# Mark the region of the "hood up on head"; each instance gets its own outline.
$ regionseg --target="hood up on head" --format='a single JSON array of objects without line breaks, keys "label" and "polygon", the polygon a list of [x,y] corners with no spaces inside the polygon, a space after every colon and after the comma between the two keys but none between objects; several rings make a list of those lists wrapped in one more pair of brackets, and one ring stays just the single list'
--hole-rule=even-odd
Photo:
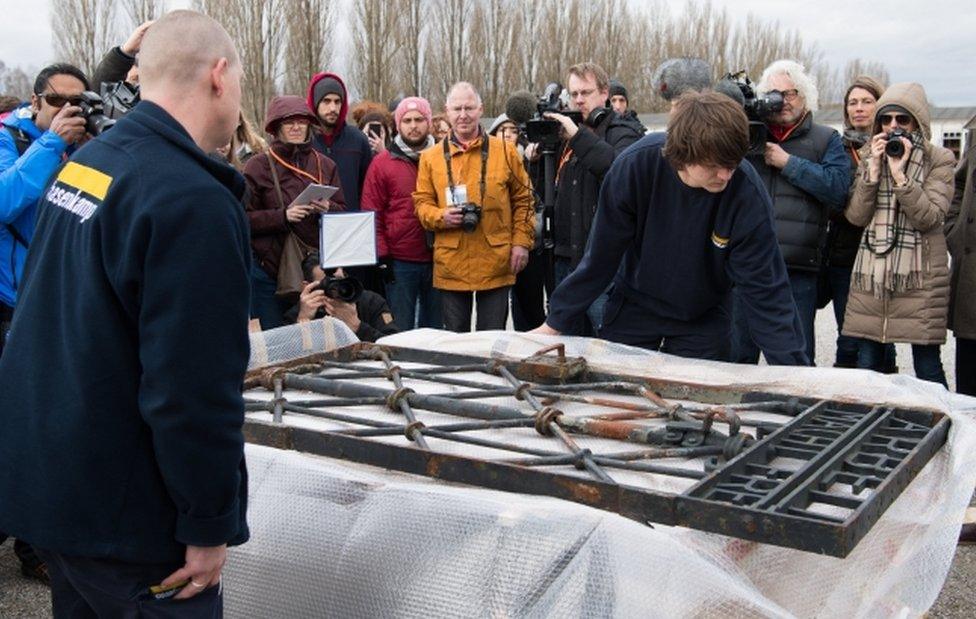
[{"label": "hood up on head", "polygon": [[332,142],[336,136],[340,134],[345,125],[349,107],[348,90],[343,81],[337,74],[328,72],[321,72],[312,77],[309,83],[307,90],[306,102],[308,108],[317,119],[317,108],[319,101],[322,97],[316,98],[316,85],[323,80],[328,79],[335,80],[338,84],[341,90],[342,102],[335,131],[331,135],[321,134],[326,143],[331,146]]}]

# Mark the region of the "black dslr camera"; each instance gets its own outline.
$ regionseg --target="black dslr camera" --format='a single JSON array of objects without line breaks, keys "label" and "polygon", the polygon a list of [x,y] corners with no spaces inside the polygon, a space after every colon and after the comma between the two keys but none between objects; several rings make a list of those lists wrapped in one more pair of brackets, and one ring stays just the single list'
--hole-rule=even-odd
[{"label": "black dslr camera", "polygon": [[364,288],[362,283],[357,279],[351,276],[341,277],[336,277],[327,275],[319,284],[316,289],[323,291],[327,297],[349,303],[355,303],[363,293]]},{"label": "black dslr camera", "polygon": [[465,232],[470,233],[476,229],[480,221],[482,210],[478,205],[469,202],[464,204],[459,207],[462,215],[461,226]]},{"label": "black dslr camera", "polygon": [[751,81],[743,70],[733,73],[729,73],[723,78],[736,86],[742,94],[743,104],[749,123],[749,137],[750,145],[749,154],[759,154],[764,152],[768,134],[765,122],[770,116],[782,110],[784,105],[784,99],[781,93],[774,91],[767,93],[763,96],[758,96]]},{"label": "black dslr camera", "polygon": [[561,84],[554,82],[547,85],[545,91],[538,99],[535,116],[525,124],[526,139],[529,143],[536,142],[544,145],[548,144],[559,145],[560,122],[546,118],[542,115],[547,112],[553,112],[569,116],[578,126],[582,121],[582,116],[580,112],[567,109],[560,99],[562,88]]},{"label": "black dslr camera", "polygon": [[900,138],[903,137],[909,138],[909,134],[904,129],[897,127],[887,134],[886,138],[885,154],[893,159],[899,159],[905,154],[905,147]]},{"label": "black dslr camera", "polygon": [[94,136],[98,135],[114,126],[115,120],[106,116],[102,99],[99,95],[91,91],[84,91],[79,97],[77,105],[81,109],[80,116],[86,119],[86,132]]}]

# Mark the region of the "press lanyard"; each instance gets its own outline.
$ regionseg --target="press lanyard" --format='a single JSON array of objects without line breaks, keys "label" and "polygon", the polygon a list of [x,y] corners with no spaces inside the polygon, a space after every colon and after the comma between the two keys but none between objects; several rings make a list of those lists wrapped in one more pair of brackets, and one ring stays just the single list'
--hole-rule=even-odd
[{"label": "press lanyard", "polygon": [[322,170],[321,161],[318,154],[313,149],[312,153],[315,158],[318,172],[317,178],[306,172],[292,165],[285,161],[272,150],[274,149],[269,149],[269,152],[272,157],[285,168],[300,176],[305,177],[315,183],[322,184]]},{"label": "press lanyard", "polygon": [[[484,203],[486,190],[486,174],[489,151],[489,135],[482,135],[480,180],[479,183],[481,206],[484,207]],[[449,144],[449,136],[442,141],[443,147],[443,152],[446,166],[449,188],[453,199],[455,185],[453,176],[451,158]]]}]

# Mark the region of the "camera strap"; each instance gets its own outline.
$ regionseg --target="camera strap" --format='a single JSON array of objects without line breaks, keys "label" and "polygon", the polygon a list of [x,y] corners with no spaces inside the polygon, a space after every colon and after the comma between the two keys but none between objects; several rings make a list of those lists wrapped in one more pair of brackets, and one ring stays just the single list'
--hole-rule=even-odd
[{"label": "camera strap", "polygon": [[[489,137],[486,133],[482,138],[481,153],[481,162],[479,188],[480,192],[480,206],[484,207],[486,188],[486,181],[487,165],[489,153]],[[453,188],[456,186],[454,181],[449,143],[451,136],[447,136],[442,142],[443,146],[443,151],[446,167],[449,187],[453,196]]]}]

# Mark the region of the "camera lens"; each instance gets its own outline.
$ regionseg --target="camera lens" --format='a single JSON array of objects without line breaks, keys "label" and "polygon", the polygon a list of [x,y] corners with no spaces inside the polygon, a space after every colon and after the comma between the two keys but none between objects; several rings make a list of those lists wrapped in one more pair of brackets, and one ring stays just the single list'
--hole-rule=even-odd
[{"label": "camera lens", "polygon": [[893,135],[889,137],[885,147],[885,154],[889,157],[896,159],[900,158],[904,155],[905,147],[898,135]]}]

